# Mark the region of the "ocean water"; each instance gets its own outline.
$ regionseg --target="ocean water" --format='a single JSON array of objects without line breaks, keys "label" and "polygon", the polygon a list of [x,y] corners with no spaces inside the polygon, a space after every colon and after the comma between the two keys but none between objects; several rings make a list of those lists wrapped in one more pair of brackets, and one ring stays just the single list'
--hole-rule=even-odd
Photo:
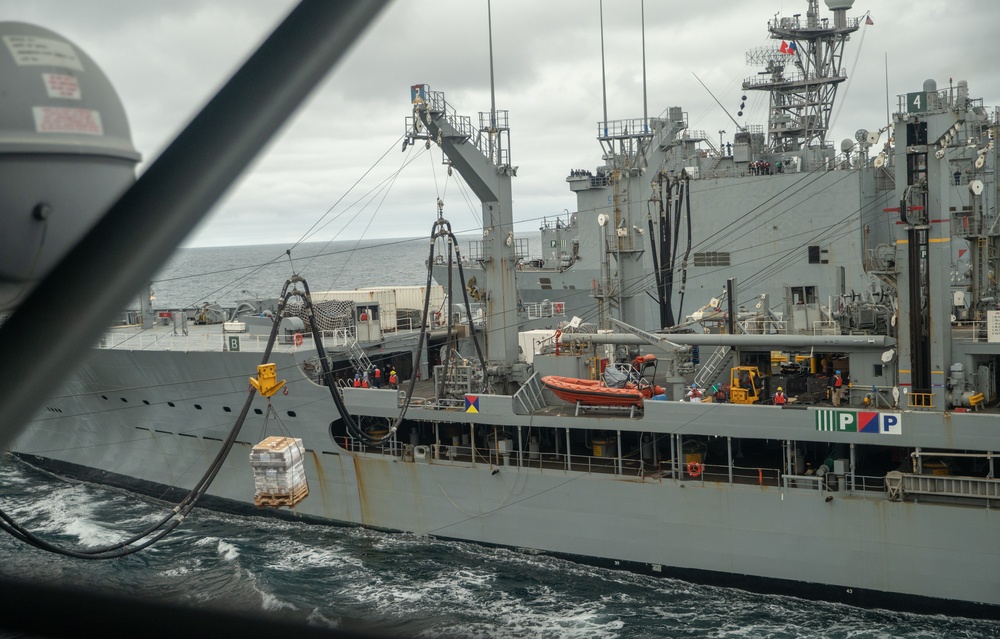
[{"label": "ocean water", "polygon": [[[105,562],[83,561],[45,553],[0,534],[0,575],[98,589],[103,592],[267,615],[333,629],[361,630],[383,636],[430,637],[766,638],[989,638],[1000,636],[1000,622],[908,614],[746,592],[581,565],[535,553],[354,528],[303,524],[196,509],[181,527],[156,546],[134,556]],[[285,278],[294,271],[306,277],[314,291],[358,286],[424,283],[428,240],[311,245],[294,250],[291,263],[282,246],[184,249],[153,280],[158,305],[175,306],[277,295]],[[0,507],[48,541],[89,546],[111,543],[163,515],[165,504],[111,487],[63,480],[8,457],[0,457]]]},{"label": "ocean water", "polygon": [[[539,554],[355,528],[314,525],[232,515],[197,509],[177,531],[149,550],[123,559],[100,562],[75,560],[30,548],[6,535],[0,536],[0,573],[6,577],[32,577],[72,586],[99,588],[107,593],[273,615],[283,619],[343,630],[362,630],[382,636],[426,637],[675,638],[833,638],[868,639],[961,637],[986,639],[1000,635],[1000,623],[939,616],[922,616],[752,593],[581,565]],[[0,460],[0,501],[7,512],[47,539],[63,544],[98,545],[112,542],[162,515],[163,504],[116,488],[61,480],[10,458]]]},{"label": "ocean water", "polygon": [[[342,290],[373,286],[400,286],[425,285],[427,276],[425,264],[429,254],[429,238],[347,241],[303,244],[291,249],[285,245],[267,245],[179,249],[152,281],[151,287],[156,297],[154,307],[182,308],[201,305],[206,302],[232,305],[236,300],[277,298],[286,279],[297,274],[305,279],[311,291]],[[460,238],[460,247],[465,253],[468,238]],[[436,251],[445,251],[445,246],[439,246]]]}]

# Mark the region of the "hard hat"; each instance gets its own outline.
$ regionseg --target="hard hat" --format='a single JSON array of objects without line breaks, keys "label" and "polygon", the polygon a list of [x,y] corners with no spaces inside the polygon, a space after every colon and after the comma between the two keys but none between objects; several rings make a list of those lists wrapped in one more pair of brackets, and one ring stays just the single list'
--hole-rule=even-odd
[{"label": "hard hat", "polygon": [[697,384],[696,383],[692,383],[691,386],[692,389],[697,388]]},{"label": "hard hat", "polygon": [[779,386],[777,389],[777,391],[780,391],[778,392],[782,391],[782,387]]},{"label": "hard hat", "polygon": [[838,376],[839,374],[840,376],[841,372],[840,370],[836,370],[835,372]]}]

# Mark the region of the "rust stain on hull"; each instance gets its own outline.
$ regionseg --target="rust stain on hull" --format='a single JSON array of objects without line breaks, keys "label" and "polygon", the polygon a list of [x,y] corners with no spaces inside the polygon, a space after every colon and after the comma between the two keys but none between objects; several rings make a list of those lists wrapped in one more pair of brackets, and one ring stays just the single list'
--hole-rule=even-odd
[{"label": "rust stain on hull", "polygon": [[367,525],[367,511],[370,509],[367,503],[368,497],[365,488],[365,483],[362,478],[362,471],[360,467],[362,459],[358,456],[352,455],[353,465],[355,472],[358,493],[359,513],[359,521],[362,526]]},{"label": "rust stain on hull", "polygon": [[327,506],[326,481],[325,475],[319,455],[314,451],[308,451],[313,459],[316,472],[318,487],[319,497],[322,503],[322,510],[324,517],[333,518],[332,513]]}]

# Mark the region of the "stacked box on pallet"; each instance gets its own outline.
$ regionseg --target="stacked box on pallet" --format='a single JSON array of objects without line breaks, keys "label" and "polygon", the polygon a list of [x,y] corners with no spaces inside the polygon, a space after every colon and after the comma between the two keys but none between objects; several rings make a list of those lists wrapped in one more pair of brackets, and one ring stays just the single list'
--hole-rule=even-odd
[{"label": "stacked box on pallet", "polygon": [[291,506],[305,498],[309,493],[304,468],[304,447],[300,438],[272,436],[253,447],[250,457],[250,463],[254,473],[255,501],[259,505],[280,506],[284,505]]}]

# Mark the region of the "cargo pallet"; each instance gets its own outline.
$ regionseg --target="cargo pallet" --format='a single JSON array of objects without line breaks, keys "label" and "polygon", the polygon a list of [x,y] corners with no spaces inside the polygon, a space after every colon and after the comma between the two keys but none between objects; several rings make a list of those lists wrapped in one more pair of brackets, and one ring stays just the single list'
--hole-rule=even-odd
[{"label": "cargo pallet", "polygon": [[309,493],[308,485],[304,483],[295,488],[289,493],[257,493],[255,496],[255,504],[258,508],[269,507],[279,508],[285,506],[292,507],[307,497]]}]

